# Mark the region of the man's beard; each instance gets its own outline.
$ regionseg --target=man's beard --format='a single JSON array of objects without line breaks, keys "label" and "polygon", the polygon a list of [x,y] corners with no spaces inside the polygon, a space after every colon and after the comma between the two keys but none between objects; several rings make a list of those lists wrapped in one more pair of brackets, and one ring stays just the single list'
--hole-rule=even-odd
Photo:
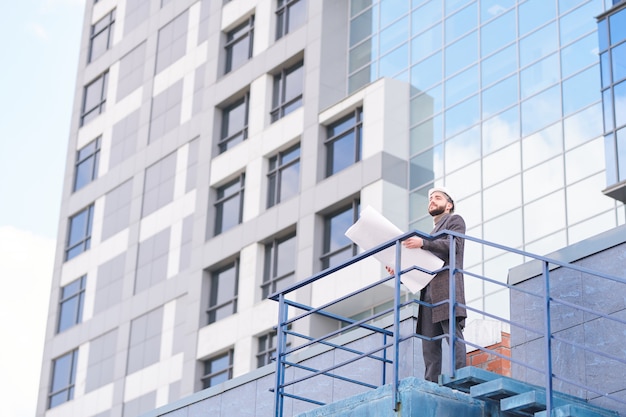
[{"label": "man's beard", "polygon": [[434,217],[435,216],[442,214],[445,212],[445,207],[439,206],[437,206],[432,209],[429,210],[429,214]]}]

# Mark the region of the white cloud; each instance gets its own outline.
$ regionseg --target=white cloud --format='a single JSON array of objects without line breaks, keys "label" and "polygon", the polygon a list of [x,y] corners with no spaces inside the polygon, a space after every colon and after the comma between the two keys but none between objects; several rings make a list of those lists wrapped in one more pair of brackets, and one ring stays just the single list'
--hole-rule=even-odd
[{"label": "white cloud", "polygon": [[43,41],[48,41],[49,38],[47,30],[45,29],[43,25],[37,22],[29,22],[26,26],[26,31],[37,38]]},{"label": "white cloud", "polygon": [[0,345],[0,392],[4,393],[3,414],[15,417],[33,417],[35,413],[42,357],[55,247],[55,241],[9,226],[0,226],[0,328],[3,334],[3,341]]}]

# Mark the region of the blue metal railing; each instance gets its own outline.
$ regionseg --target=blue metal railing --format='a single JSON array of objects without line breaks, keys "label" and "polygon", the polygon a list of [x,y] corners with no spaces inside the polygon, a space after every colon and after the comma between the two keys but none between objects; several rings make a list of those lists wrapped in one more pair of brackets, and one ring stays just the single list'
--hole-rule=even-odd
[{"label": "blue metal railing", "polygon": [[[557,304],[576,309],[625,325],[626,320],[551,296],[550,271],[555,268],[563,268],[625,285],[624,294],[626,294],[626,279],[592,270],[587,268],[508,247],[444,229],[433,236],[419,231],[409,232],[362,253],[337,266],[325,270],[268,297],[279,303],[275,384],[275,417],[283,417],[284,399],[286,397],[316,405],[325,405],[322,401],[296,394],[294,389],[290,394],[286,389],[320,375],[337,379],[371,389],[391,383],[394,410],[398,410],[400,399],[398,391],[399,381],[399,347],[402,342],[414,337],[424,340],[434,340],[449,338],[449,347],[458,342],[499,357],[545,376],[546,408],[549,416],[553,406],[553,380],[558,379],[565,383],[626,405],[626,401],[583,383],[554,373],[552,340],[569,344],[575,348],[626,365],[626,359],[602,352],[579,343],[566,340],[552,333],[551,324],[554,318],[551,313],[552,307]],[[457,306],[463,307],[472,312],[543,337],[545,365],[541,367],[507,356],[466,340],[457,340],[454,333],[431,338],[416,334],[400,337],[400,310],[412,304],[434,307],[446,303],[449,307],[449,317],[453,317]],[[436,304],[429,304],[417,299],[402,302],[401,275],[414,269],[432,274],[448,268],[451,277],[457,273],[533,297],[543,297],[543,329],[536,329],[519,322],[458,302],[455,297],[455,279],[450,279],[450,299]],[[463,269],[457,269],[455,259],[455,237],[471,242],[535,260],[542,263],[543,294],[539,294]],[[308,306],[288,298],[298,289],[310,286],[370,257],[394,245],[396,253],[395,274],[380,279],[348,294],[317,307]],[[443,236],[448,236],[450,248],[449,265],[435,271],[428,271],[416,265],[401,271],[401,242],[411,236],[417,236],[430,240]],[[358,321],[329,311],[335,305],[386,283],[393,280],[393,306]],[[316,369],[288,360],[289,356],[315,345],[321,345],[350,353],[352,358],[323,369]],[[371,334],[381,335],[381,344],[365,352],[338,344],[328,340],[357,327]],[[316,338],[290,330],[291,324],[315,315],[336,321],[344,325],[340,329]],[[340,368],[367,357],[381,364],[382,368],[380,382],[361,381],[337,372]],[[289,366],[309,373],[285,382],[286,370]],[[384,328],[373,324],[374,320],[391,314],[393,319],[390,328]],[[449,349],[449,372],[453,379],[455,372],[455,349]],[[304,340],[304,342],[288,347],[287,337]],[[387,365],[392,369],[391,381],[387,380]],[[387,353],[390,348],[390,359]]]}]

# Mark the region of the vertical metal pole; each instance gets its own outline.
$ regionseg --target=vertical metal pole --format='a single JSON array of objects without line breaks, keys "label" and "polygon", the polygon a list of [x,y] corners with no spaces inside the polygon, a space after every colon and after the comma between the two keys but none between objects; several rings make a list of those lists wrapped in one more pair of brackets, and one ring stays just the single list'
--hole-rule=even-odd
[{"label": "vertical metal pole", "polygon": [[284,301],[284,293],[279,293],[279,308],[277,332],[276,368],[275,376],[274,397],[274,413],[275,417],[283,417],[283,412],[284,398],[282,394],[285,375],[285,368],[283,358],[284,351],[286,350],[286,335],[283,330],[283,326],[287,319],[287,307]]},{"label": "vertical metal pole", "polygon": [[549,271],[549,265],[547,261],[543,261],[543,274],[545,281],[545,312],[544,316],[545,322],[545,344],[546,376],[546,412],[549,417],[551,415],[553,399],[553,388],[552,377],[553,371],[552,366],[551,343],[551,331],[550,294]]},{"label": "vertical metal pole", "polygon": [[449,235],[450,246],[449,259],[449,323],[448,327],[449,335],[450,365],[450,374],[451,378],[455,378],[456,367],[455,366],[455,358],[456,354],[455,350],[456,338],[456,317],[455,313],[456,301],[456,282],[455,278],[456,274],[456,243],[453,235]]},{"label": "vertical metal pole", "polygon": [[402,244],[400,240],[396,240],[396,247],[395,278],[394,305],[393,343],[394,352],[393,361],[393,395],[394,403],[393,407],[394,411],[398,411],[400,401],[398,388],[399,386],[399,360],[400,316],[399,312],[401,281],[400,277],[401,267],[401,252]]}]

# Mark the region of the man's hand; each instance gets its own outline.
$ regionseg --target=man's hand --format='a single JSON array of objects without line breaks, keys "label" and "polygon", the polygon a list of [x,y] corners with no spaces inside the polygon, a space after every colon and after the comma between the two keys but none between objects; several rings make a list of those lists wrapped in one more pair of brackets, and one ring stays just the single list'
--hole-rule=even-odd
[{"label": "man's hand", "polygon": [[403,245],[404,247],[413,249],[416,248],[422,248],[423,244],[423,239],[418,237],[411,237],[403,241]]},{"label": "man's hand", "polygon": [[395,270],[392,268],[388,266],[385,266],[385,268],[390,275],[395,275]]}]

